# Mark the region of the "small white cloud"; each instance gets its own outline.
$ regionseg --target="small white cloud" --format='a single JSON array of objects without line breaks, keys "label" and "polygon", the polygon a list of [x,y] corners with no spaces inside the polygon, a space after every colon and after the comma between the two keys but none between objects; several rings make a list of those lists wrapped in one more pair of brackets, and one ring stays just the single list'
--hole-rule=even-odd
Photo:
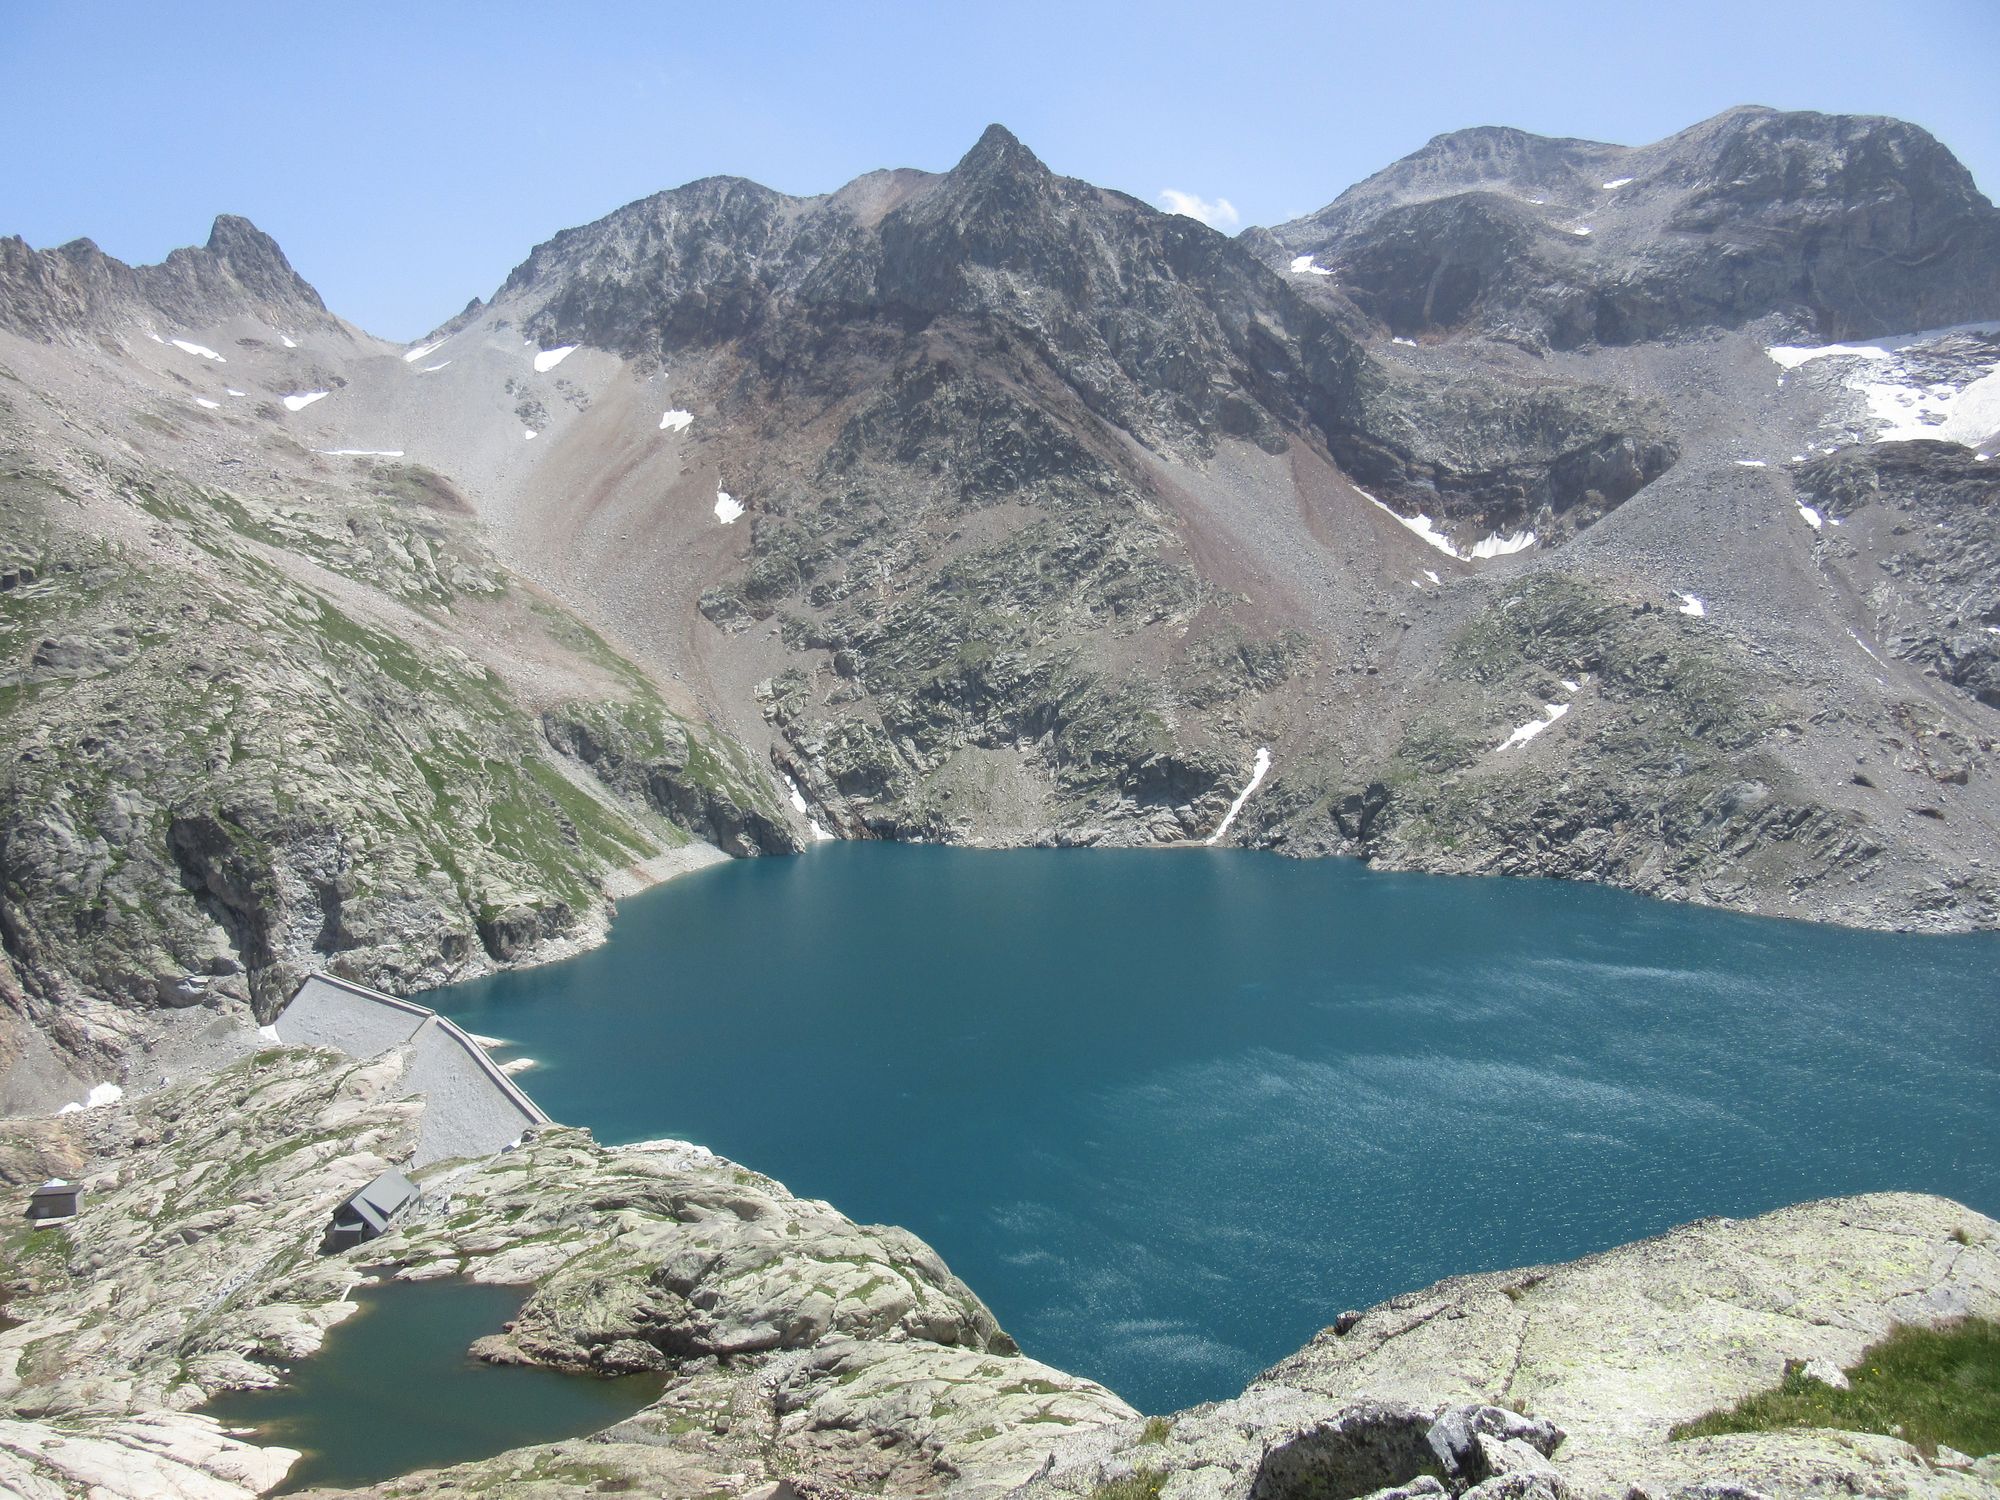
[{"label": "small white cloud", "polygon": [[1159,195],[1161,203],[1169,212],[1191,217],[1213,228],[1238,225],[1240,216],[1233,204],[1225,198],[1206,200],[1197,195],[1166,187]]}]

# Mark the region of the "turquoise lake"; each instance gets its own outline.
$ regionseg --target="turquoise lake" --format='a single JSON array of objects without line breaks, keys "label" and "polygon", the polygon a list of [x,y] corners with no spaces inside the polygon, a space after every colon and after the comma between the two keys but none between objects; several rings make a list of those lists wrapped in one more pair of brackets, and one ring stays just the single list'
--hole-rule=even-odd
[{"label": "turquoise lake", "polygon": [[1707,1215],[1744,1216],[1803,1199],[1874,1189],[1920,1189],[2000,1212],[2000,935],[1909,937],[1743,917],[1560,882],[1438,879],[1238,851],[977,851],[855,843],[709,868],[624,902],[609,944],[570,961],[430,993],[422,998],[539,1063],[519,1079],[550,1113],[614,1143],[668,1135],[696,1140],[862,1220],[903,1224],[932,1242],[1033,1357],[1103,1381],[1148,1412],[1228,1395],[1338,1314],[1448,1275],[1572,1257]]}]

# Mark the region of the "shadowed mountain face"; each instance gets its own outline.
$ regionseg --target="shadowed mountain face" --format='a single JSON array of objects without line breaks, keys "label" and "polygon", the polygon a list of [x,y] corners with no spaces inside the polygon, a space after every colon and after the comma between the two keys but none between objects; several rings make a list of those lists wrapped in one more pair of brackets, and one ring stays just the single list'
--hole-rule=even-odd
[{"label": "shadowed mountain face", "polygon": [[[832,665],[839,701],[812,687],[812,669],[775,672],[765,689],[778,760],[846,832],[947,838],[978,806],[975,784],[996,775],[1040,837],[1102,819],[1129,837],[1186,838],[1207,832],[1227,805],[1241,752],[1216,734],[1216,717],[1248,692],[1327,665],[1304,620],[1361,580],[1278,579],[1203,557],[1206,523],[1185,510],[1188,475],[1246,463],[1288,486],[1300,472],[1360,500],[1338,477],[1349,474],[1406,515],[1423,512],[1464,541],[1534,532],[1553,537],[1604,514],[1670,466],[1677,451],[1659,408],[1595,384],[1490,371],[1401,372],[1369,354],[1366,322],[1338,301],[1309,298],[1234,242],[1191,220],[1053,173],[997,125],[948,174],[878,173],[825,198],[795,199],[715,178],[640,202],[538,248],[486,309],[545,346],[596,345],[657,369],[696,358],[721,364],[708,389],[735,432],[722,482],[756,501],[746,566],[702,592],[703,615],[727,633],[773,621],[785,642]],[[1200,681],[1203,711],[1157,715],[1164,681]],[[1267,479],[1240,474],[1206,504],[1234,508]]]},{"label": "shadowed mountain face", "polygon": [[[993,381],[1046,380],[1110,429],[1082,430],[1084,440],[1117,435],[1182,457],[1211,454],[1218,438],[1246,439],[1279,454],[1297,437],[1316,444],[1361,478],[1444,490],[1476,490],[1500,469],[1548,468],[1597,444],[1631,438],[1649,450],[1613,502],[1665,467],[1672,455],[1644,414],[1600,392],[1577,392],[1564,404],[1542,398],[1545,431],[1458,464],[1439,459],[1424,426],[1439,398],[1517,408],[1525,404],[1495,391],[1404,386],[1365,353],[1365,323],[1347,306],[1309,301],[1234,242],[1187,218],[1161,214],[1134,199],[1054,174],[1005,129],[994,125],[950,173],[878,172],[826,197],[796,200],[735,179],[707,179],[642,201],[540,246],[504,285],[494,301],[543,345],[586,343],[652,362],[692,348],[731,347],[778,401],[839,401],[876,373],[927,361],[993,365]],[[1545,481],[1558,504],[1579,498],[1560,474]]]},{"label": "shadowed mountain face", "polygon": [[1631,148],[1483,127],[1442,136],[1308,216],[1254,235],[1253,243],[1275,266],[1309,254],[1362,309],[1401,335],[1473,330],[1563,349],[1589,343],[1626,344],[1782,315],[1811,337],[1833,340],[1947,325],[1988,316],[2000,295],[2000,216],[1949,152],[1921,129],[1895,120],[1741,108],[1647,147]]},{"label": "shadowed mountain face", "polygon": [[[2000,338],[1977,327],[1924,335],[1921,325],[2000,316],[1992,210],[1937,143],[1899,122],[1739,110],[1642,149],[1481,130],[1445,136],[1299,223],[1232,238],[1051,170],[996,126],[950,172],[880,171],[813,199],[715,177],[645,199],[539,245],[499,289],[410,350],[391,349],[332,317],[265,235],[225,216],[205,247],[132,269],[81,243],[48,252],[0,243],[0,711],[7,818],[0,830],[0,978],[44,1021],[79,993],[138,1008],[237,989],[262,1002],[317,965],[388,985],[430,983],[587,941],[617,889],[690,834],[735,854],[786,851],[814,833],[992,844],[1229,841],[1427,869],[1572,876],[1724,905],[1880,924],[1968,927],[1996,920],[1993,677],[2000,636],[1983,511]],[[65,1044],[114,1050],[123,1023],[100,1009]],[[1904,334],[1858,352],[1791,347],[1819,333]]]}]

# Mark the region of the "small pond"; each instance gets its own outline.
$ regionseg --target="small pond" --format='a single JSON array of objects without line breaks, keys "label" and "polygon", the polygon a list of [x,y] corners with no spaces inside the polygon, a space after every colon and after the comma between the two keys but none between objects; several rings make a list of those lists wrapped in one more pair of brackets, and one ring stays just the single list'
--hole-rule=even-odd
[{"label": "small pond", "polygon": [[623,1419],[657,1398],[663,1385],[657,1377],[635,1376],[609,1380],[528,1368],[490,1366],[467,1355],[468,1345],[516,1316],[526,1289],[444,1280],[363,1287],[352,1294],[360,1309],[331,1330],[321,1351],[289,1368],[283,1388],[224,1393],[203,1409],[231,1428],[255,1428],[254,1442],[300,1449],[304,1453],[279,1491],[367,1485],[420,1469],[485,1458],[514,1447],[591,1433]]}]

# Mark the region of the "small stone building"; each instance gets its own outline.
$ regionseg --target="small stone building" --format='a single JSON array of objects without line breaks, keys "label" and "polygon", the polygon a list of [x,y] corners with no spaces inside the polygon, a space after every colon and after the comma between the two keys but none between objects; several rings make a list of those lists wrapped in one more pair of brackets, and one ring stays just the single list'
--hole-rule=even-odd
[{"label": "small stone building", "polygon": [[32,1190],[25,1217],[32,1223],[40,1224],[59,1222],[75,1217],[80,1208],[83,1190],[82,1186],[59,1179],[53,1179]]},{"label": "small stone building", "polygon": [[394,1218],[417,1199],[416,1186],[401,1172],[392,1168],[383,1172],[347,1200],[336,1211],[325,1236],[324,1247],[328,1252],[337,1252],[376,1238],[385,1232]]}]

